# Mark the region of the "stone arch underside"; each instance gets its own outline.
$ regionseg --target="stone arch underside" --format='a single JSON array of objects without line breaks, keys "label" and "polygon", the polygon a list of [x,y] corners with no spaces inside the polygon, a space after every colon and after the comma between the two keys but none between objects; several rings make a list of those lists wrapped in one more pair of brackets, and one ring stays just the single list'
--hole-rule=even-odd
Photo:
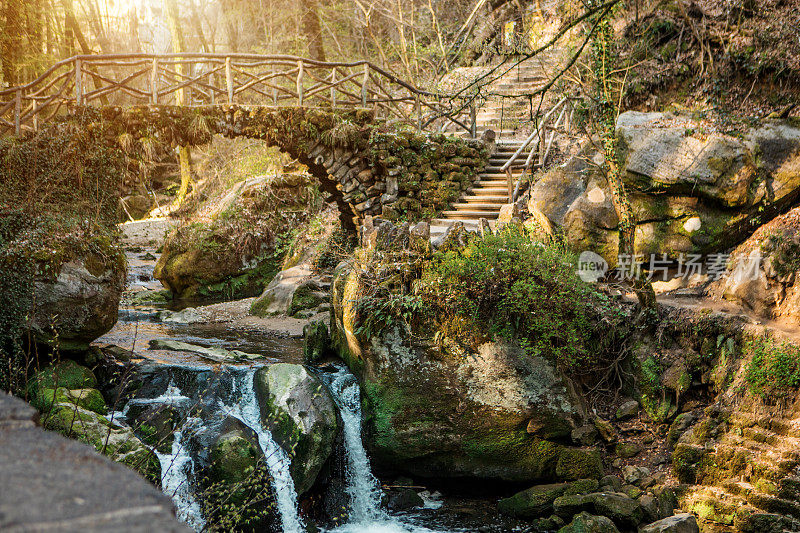
[{"label": "stone arch underside", "polygon": [[431,218],[446,208],[477,180],[488,160],[489,150],[481,141],[437,134],[427,135],[378,121],[370,110],[272,107],[209,106],[198,108],[167,106],[140,106],[128,108],[104,108],[88,111],[97,120],[102,120],[107,135],[118,137],[122,134],[143,137],[157,131],[175,144],[189,146],[209,143],[214,134],[262,140],[288,154],[306,166],[339,209],[343,225],[350,228],[360,226],[367,216],[380,216],[390,220]]}]

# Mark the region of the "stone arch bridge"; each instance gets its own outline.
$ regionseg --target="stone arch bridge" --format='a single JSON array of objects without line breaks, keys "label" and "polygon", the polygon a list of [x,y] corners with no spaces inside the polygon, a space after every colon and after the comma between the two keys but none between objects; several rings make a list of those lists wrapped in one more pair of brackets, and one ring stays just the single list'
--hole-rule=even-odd
[{"label": "stone arch bridge", "polygon": [[[101,128],[109,142],[124,142],[128,147],[153,134],[182,146],[205,144],[214,134],[261,139],[296,158],[308,167],[336,203],[347,223],[359,224],[367,215],[381,215],[390,219],[434,217],[471,187],[488,161],[489,149],[476,137],[476,97],[455,98],[423,91],[368,62],[320,62],[292,56],[268,56],[248,54],[79,55],[60,62],[26,85],[0,90],[0,134],[26,134],[57,122],[75,120]],[[460,131],[461,135],[444,135]]]}]

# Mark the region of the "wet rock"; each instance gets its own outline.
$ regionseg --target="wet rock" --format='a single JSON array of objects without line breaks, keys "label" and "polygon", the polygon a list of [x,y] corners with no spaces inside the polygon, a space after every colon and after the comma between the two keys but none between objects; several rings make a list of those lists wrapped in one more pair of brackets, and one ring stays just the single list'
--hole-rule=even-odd
[{"label": "wet rock", "polygon": [[261,358],[262,356],[255,354],[251,354],[237,350],[228,350],[217,347],[205,347],[168,339],[152,339],[149,343],[150,350],[166,350],[182,352],[189,352],[197,355],[205,359],[221,363],[247,361]]},{"label": "wet rock", "polygon": [[682,513],[658,521],[645,526],[640,529],[640,533],[699,533],[700,530],[695,517],[690,513]]},{"label": "wet rock", "polygon": [[615,416],[617,420],[624,420],[635,417],[639,411],[639,406],[638,402],[634,400],[630,400],[622,404],[616,411]]},{"label": "wet rock", "polygon": [[301,365],[280,363],[259,369],[256,373],[254,383],[264,426],[270,429],[274,438],[292,458],[291,472],[299,495],[307,492],[314,483],[319,472],[332,453],[334,440],[339,429],[335,404],[324,384]]},{"label": "wet rock", "polygon": [[612,492],[619,492],[624,482],[618,476],[612,475],[608,475],[600,478],[600,487],[610,487]]},{"label": "wet rock", "polygon": [[307,364],[314,364],[334,354],[331,345],[330,337],[327,326],[321,321],[315,321],[304,326],[303,331],[304,342],[303,345],[303,361]]},{"label": "wet rock", "polygon": [[28,325],[38,342],[54,346],[61,351],[86,351],[91,342],[109,331],[117,321],[119,303],[125,284],[125,258],[114,252],[109,252],[111,259],[92,255],[82,259],[74,259],[63,264],[54,279],[47,276],[37,276],[34,283],[35,308]]},{"label": "wet rock", "polygon": [[559,497],[563,495],[570,484],[565,483],[557,483],[559,484],[538,485],[517,493],[510,497],[500,500],[498,504],[498,509],[501,513],[523,519],[529,519],[548,515],[552,513],[553,509],[553,502]]},{"label": "wet rock", "polygon": [[603,516],[595,516],[585,512],[579,514],[567,525],[558,530],[558,533],[619,533],[618,529],[610,519]]},{"label": "wet rock", "polygon": [[566,448],[560,453],[556,467],[556,474],[557,478],[569,481],[588,478],[593,479],[599,479],[603,474],[603,470],[602,461],[598,450],[590,448],[586,449],[580,448]]},{"label": "wet rock", "polygon": [[387,505],[387,509],[394,511],[403,511],[424,506],[424,501],[412,488],[403,489],[392,491],[388,498]]}]

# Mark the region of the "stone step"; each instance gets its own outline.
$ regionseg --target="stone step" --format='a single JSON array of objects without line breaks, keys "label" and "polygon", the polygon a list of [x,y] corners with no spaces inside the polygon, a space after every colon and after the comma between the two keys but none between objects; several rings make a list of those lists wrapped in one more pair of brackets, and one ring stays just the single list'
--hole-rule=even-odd
[{"label": "stone step", "polygon": [[495,220],[500,212],[486,211],[476,211],[456,210],[454,211],[443,211],[442,215],[448,218],[459,218],[476,219],[485,218],[488,220]]},{"label": "stone step", "polygon": [[488,203],[467,202],[465,203],[455,203],[451,205],[457,210],[472,211],[478,210],[494,212],[495,211],[499,212],[503,205],[504,204]]},{"label": "stone step", "polygon": [[[499,203],[504,204],[508,202],[508,198],[507,195],[492,195],[478,194],[474,195],[468,194],[461,198],[462,201],[470,202],[483,203]],[[482,192],[479,190],[474,190],[469,193]]]},{"label": "stone step", "polygon": [[490,187],[473,187],[469,192],[476,194],[479,192],[482,194],[493,195],[499,196],[503,194],[508,194],[508,189],[505,185],[502,187],[498,187],[494,186]]}]

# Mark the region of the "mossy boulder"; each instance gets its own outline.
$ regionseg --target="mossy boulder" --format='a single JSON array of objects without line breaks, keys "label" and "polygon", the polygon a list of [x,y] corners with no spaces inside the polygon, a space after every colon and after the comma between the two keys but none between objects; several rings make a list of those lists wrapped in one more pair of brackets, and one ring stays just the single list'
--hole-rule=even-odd
[{"label": "mossy boulder", "polygon": [[160,482],[161,476],[160,463],[155,453],[138,439],[131,428],[112,426],[107,418],[97,413],[71,403],[55,403],[42,419],[44,427],[93,446],[98,451],[115,461],[126,465],[154,483]]},{"label": "mossy boulder", "polygon": [[240,298],[259,295],[279,270],[283,261],[283,248],[287,247],[294,231],[320,208],[308,176],[300,176],[299,182],[278,176],[267,178],[261,176],[238,183],[222,197],[212,198],[190,219],[167,238],[163,251],[154,269],[154,276],[178,298]]},{"label": "mossy boulder", "polygon": [[611,519],[618,526],[625,529],[634,529],[642,522],[644,515],[640,504],[635,500],[622,493],[615,493],[597,492],[583,495],[572,495],[559,497],[553,503],[555,514],[567,519],[581,512],[587,512],[607,517]]},{"label": "mossy boulder", "polygon": [[299,495],[307,492],[313,485],[321,469],[332,453],[334,441],[339,430],[337,411],[329,391],[319,379],[299,364],[279,363],[258,369],[255,375],[254,383],[264,426],[269,428],[275,440],[292,458],[290,471]]},{"label": "mossy boulder", "polygon": [[325,323],[321,321],[314,321],[303,327],[303,361],[307,364],[314,364],[329,356],[334,354],[328,329]]},{"label": "mossy boulder", "polygon": [[97,380],[92,371],[72,360],[64,360],[53,364],[45,368],[33,376],[29,381],[27,386],[29,395],[36,396],[41,389],[48,389],[52,390],[58,388],[72,389],[97,388]]},{"label": "mossy boulder", "polygon": [[592,515],[586,512],[582,512],[573,518],[570,523],[558,530],[558,533],[620,533],[612,520],[606,517]]},{"label": "mossy boulder", "polygon": [[32,405],[41,411],[45,412],[52,408],[54,404],[65,403],[70,403],[102,415],[107,414],[107,406],[101,393],[96,389],[87,388],[85,389],[69,389],[62,387],[55,389],[38,389],[37,395],[32,400]]},{"label": "mossy boulder", "polygon": [[[561,443],[588,419],[586,408],[563,374],[546,358],[529,356],[518,344],[509,341],[486,342],[469,349],[422,326],[413,330],[395,323],[368,338],[359,332],[365,313],[356,306],[360,296],[367,293],[357,274],[342,266],[333,282],[333,343],[340,355],[360,380],[364,404],[366,439],[374,460],[379,465],[423,477],[461,478],[465,477],[515,481],[554,481],[560,479],[557,470],[568,480],[602,475],[598,457],[579,449],[576,453]],[[573,452],[578,460],[569,465]]]},{"label": "mossy boulder", "polygon": [[108,242],[103,254],[89,254],[83,257],[75,258],[60,265],[55,276],[40,274],[34,280],[35,309],[30,318],[28,324],[37,342],[52,346],[62,352],[77,352],[87,350],[91,342],[108,332],[117,321],[119,304],[125,284],[126,263],[123,253]]},{"label": "mossy boulder", "polygon": [[232,430],[219,438],[214,444],[210,455],[211,459],[210,476],[213,482],[225,482],[230,484],[241,483],[254,471],[258,462],[263,456],[256,442],[242,430]]},{"label": "mossy boulder", "polygon": [[570,448],[564,448],[559,455],[555,473],[558,478],[570,481],[587,478],[592,479],[600,479],[603,475],[603,467],[601,458],[598,450],[594,449]]},{"label": "mossy boulder", "polygon": [[558,498],[564,495],[571,495],[588,493],[596,491],[599,487],[598,481],[593,479],[584,479],[569,483],[561,483],[538,485],[517,493],[510,497],[498,501],[498,509],[501,513],[523,519],[529,519],[551,515],[553,511],[553,502]]}]

